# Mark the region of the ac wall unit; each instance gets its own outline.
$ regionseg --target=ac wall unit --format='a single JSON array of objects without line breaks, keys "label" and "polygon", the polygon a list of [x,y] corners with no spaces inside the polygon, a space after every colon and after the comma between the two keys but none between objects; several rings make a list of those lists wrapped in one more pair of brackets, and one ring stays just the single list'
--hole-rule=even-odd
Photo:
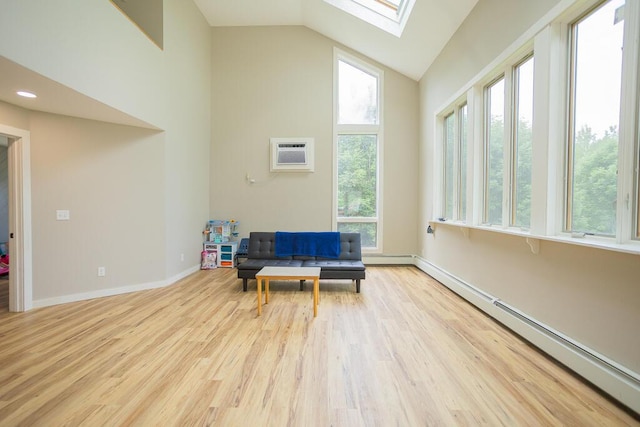
[{"label": "ac wall unit", "polygon": [[270,138],[270,172],[314,172],[314,138]]}]

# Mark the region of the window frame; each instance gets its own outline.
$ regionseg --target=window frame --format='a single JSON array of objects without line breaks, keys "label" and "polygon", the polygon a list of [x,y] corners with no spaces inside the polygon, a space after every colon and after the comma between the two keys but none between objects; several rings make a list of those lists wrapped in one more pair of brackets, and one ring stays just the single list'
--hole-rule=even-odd
[{"label": "window frame", "polygon": [[[456,130],[457,116],[455,111],[451,111],[443,117],[443,163],[442,170],[443,190],[442,192],[443,196],[441,213],[441,217],[446,218],[451,220],[455,220],[454,213],[456,211],[455,207],[456,193],[456,181],[455,177],[456,165]],[[448,157],[451,148],[451,171],[449,171],[448,164],[449,166]],[[451,203],[451,212],[449,212],[449,203]],[[450,127],[448,120],[451,120]]]},{"label": "window frame", "polygon": [[[462,98],[440,116],[442,154],[441,175],[442,190],[439,210],[441,218],[464,223],[467,222],[467,212],[462,213],[461,206],[468,206],[467,198],[469,189],[468,182],[469,171],[468,166],[469,152],[468,129],[469,125],[468,110],[468,103],[466,98]],[[452,143],[452,174],[448,177],[447,158],[448,142]],[[463,134],[467,137],[465,145],[466,157],[463,162],[462,153]],[[450,136],[447,125],[447,119],[452,119]],[[465,122],[461,120],[462,112],[466,107]],[[451,198],[451,210],[449,213],[448,204]],[[447,140],[451,135],[451,141]],[[450,184],[448,178],[452,179]]]},{"label": "window frame", "polygon": [[[482,135],[483,159],[482,184],[482,224],[489,226],[503,226],[505,218],[505,182],[505,174],[508,173],[508,162],[504,160],[510,159],[508,139],[509,132],[508,123],[508,101],[510,98],[508,93],[509,83],[508,74],[502,72],[483,85],[482,91],[483,97],[482,102],[483,108],[482,115],[483,119],[482,123],[483,129]],[[503,102],[502,156],[503,168],[502,166],[501,204],[501,217],[499,223],[491,223],[490,214],[490,206],[489,202],[490,194],[489,175],[490,177],[491,123],[491,103],[490,90],[502,80],[504,85]]]},{"label": "window frame", "polygon": [[[573,165],[571,159],[573,155],[574,126],[572,112],[575,108],[574,88],[575,73],[574,69],[575,55],[572,42],[574,26],[606,4],[609,0],[592,1],[586,6],[564,17],[561,23],[564,30],[567,53],[565,58],[566,66],[566,102],[564,176],[565,184],[562,189],[563,210],[558,233],[566,236],[588,238],[595,243],[610,245],[623,245],[631,243],[640,251],[640,189],[638,185],[638,166],[635,153],[640,152],[640,141],[637,121],[640,108],[640,86],[638,82],[639,62],[639,54],[636,49],[623,49],[621,76],[620,112],[618,126],[617,187],[616,208],[615,215],[616,223],[614,234],[597,233],[590,230],[572,230],[571,223],[572,202],[569,187],[573,174]],[[623,45],[635,45],[640,37],[640,5],[636,2],[625,1],[624,9],[624,23]]]},{"label": "window frame", "polygon": [[[455,158],[458,162],[457,175],[457,182],[455,186],[458,195],[453,199],[457,201],[457,206],[454,207],[455,217],[460,221],[467,222],[467,211],[468,203],[467,203],[469,188],[468,181],[469,173],[468,164],[470,143],[469,145],[469,108],[467,100],[458,105],[456,110],[457,114],[457,125],[456,127],[458,136],[456,145],[458,152]],[[462,118],[462,111],[465,110],[463,122]],[[464,146],[464,160],[463,157],[463,144]],[[464,205],[464,212],[461,210]]]},{"label": "window frame", "polygon": [[[568,0],[535,23],[475,76],[452,95],[436,113],[433,150],[435,159],[443,159],[443,119],[460,99],[466,98],[469,108],[469,150],[467,214],[469,221],[466,225],[454,221],[468,237],[468,227],[523,236],[533,252],[537,254],[538,240],[547,240],[640,255],[640,75],[640,49],[624,49],[622,75],[622,97],[620,107],[616,235],[610,237],[570,233],[564,230],[567,145],[568,138],[569,72],[569,36],[571,23],[600,5],[604,0]],[[508,221],[497,226],[484,223],[484,127],[484,86],[504,72],[511,78],[509,69],[527,56],[534,51],[534,70],[531,178],[531,227],[527,229],[510,226]],[[624,8],[624,42],[626,46],[640,44],[640,2],[626,1]],[[431,225],[442,221],[437,216],[442,212],[444,187],[442,161],[436,160],[433,164],[433,204]],[[506,171],[505,182],[512,186],[511,171]],[[507,144],[505,155],[511,156],[514,148]],[[506,209],[502,220],[510,218],[510,211]],[[506,102],[515,102],[508,93]],[[513,188],[506,187],[510,199]],[[504,114],[512,114],[510,106]],[[505,159],[505,164],[510,164],[511,160]],[[512,204],[505,201],[505,208]]]},{"label": "window frame", "polygon": [[[524,229],[531,229],[531,213],[529,219],[529,227],[524,227],[517,223],[518,195],[518,177],[519,143],[520,99],[520,76],[518,69],[529,61],[533,61],[534,75],[535,73],[535,56],[534,51],[532,51],[524,56],[511,67],[512,79],[512,98],[510,114],[511,126],[510,147],[511,145],[509,167],[510,171],[509,186],[509,218],[508,223],[509,227]],[[532,86],[532,91],[533,99],[532,104],[535,103],[535,90]],[[532,115],[531,127],[533,132],[534,120]],[[531,142],[533,145],[533,134]]]},{"label": "window frame", "polygon": [[[384,71],[364,61],[337,48],[334,48],[333,97],[333,191],[332,218],[332,229],[337,232],[339,223],[376,223],[376,247],[362,247],[362,253],[383,253],[383,219],[382,215],[383,197],[382,189],[383,171],[383,154],[384,91]],[[340,135],[376,135],[377,146],[376,191],[376,217],[339,217],[338,212],[338,139]],[[338,115],[339,109],[339,61],[344,62],[363,71],[375,77],[377,81],[377,124],[340,124]]]}]

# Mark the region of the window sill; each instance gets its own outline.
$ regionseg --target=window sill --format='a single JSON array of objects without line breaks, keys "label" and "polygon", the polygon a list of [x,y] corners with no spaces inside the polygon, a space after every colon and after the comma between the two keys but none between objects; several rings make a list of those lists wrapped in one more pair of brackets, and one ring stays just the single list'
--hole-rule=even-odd
[{"label": "window sill", "polygon": [[531,234],[530,232],[521,230],[514,228],[504,228],[497,226],[471,225],[461,222],[451,221],[431,220],[429,225],[435,233],[431,234],[435,236],[436,229],[441,226],[458,228],[467,239],[469,236],[469,231],[473,229],[522,237],[531,249],[532,253],[537,254],[539,251],[539,241],[547,241],[582,246],[611,251],[630,254],[640,255],[640,242],[633,241],[626,243],[617,243],[611,238],[595,236],[573,237],[567,233],[554,236],[547,236]]}]

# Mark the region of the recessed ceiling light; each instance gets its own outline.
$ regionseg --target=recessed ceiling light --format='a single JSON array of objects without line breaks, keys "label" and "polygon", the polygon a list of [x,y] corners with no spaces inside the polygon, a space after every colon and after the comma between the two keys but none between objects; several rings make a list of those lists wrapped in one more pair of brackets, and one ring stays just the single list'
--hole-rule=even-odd
[{"label": "recessed ceiling light", "polygon": [[37,95],[31,92],[25,91],[17,91],[16,93],[20,96],[28,98],[36,98],[37,96]]}]

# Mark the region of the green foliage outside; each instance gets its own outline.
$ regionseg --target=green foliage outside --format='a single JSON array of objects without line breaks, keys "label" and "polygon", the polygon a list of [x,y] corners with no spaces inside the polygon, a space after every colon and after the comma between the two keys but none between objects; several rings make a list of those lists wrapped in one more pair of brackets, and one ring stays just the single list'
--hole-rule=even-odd
[{"label": "green foliage outside", "polygon": [[532,131],[530,123],[523,120],[519,120],[517,134],[515,159],[515,177],[516,181],[514,188],[515,217],[512,219],[513,223],[511,225],[527,229],[530,228],[531,211],[532,153]]},{"label": "green foliage outside", "polygon": [[503,119],[492,118],[489,133],[489,144],[487,154],[487,172],[485,186],[486,193],[485,218],[485,222],[492,224],[502,224],[503,182],[503,173],[504,163],[503,159],[504,153],[504,124]]},{"label": "green foliage outside", "polygon": [[361,247],[373,248],[377,246],[376,242],[377,230],[377,223],[338,223],[338,227],[337,231],[342,232],[356,232],[361,234]]},{"label": "green foliage outside", "polygon": [[[365,218],[377,218],[377,135],[361,134],[354,135],[344,134],[338,136],[338,220],[342,217]],[[376,224],[368,222],[360,223],[339,223],[338,231],[354,231],[361,232],[363,247],[374,247],[376,242]]]},{"label": "green foliage outside", "polygon": [[[573,175],[569,189],[571,204],[569,231],[582,232],[607,235],[615,235],[616,223],[618,137],[617,127],[611,126],[602,137],[598,137],[589,126],[584,126],[576,133],[573,157]],[[526,228],[530,228],[531,208],[531,190],[532,140],[531,124],[521,120],[518,124],[514,194],[515,216],[512,225]],[[502,216],[503,166],[502,120],[492,120],[490,135],[489,154],[487,219],[489,223],[500,224]]]},{"label": "green foliage outside", "polygon": [[588,232],[598,234],[615,235],[616,225],[618,134],[617,127],[612,126],[605,132],[603,137],[599,138],[589,126],[584,126],[576,133],[574,149],[574,164],[572,196],[571,223],[570,231]]}]

